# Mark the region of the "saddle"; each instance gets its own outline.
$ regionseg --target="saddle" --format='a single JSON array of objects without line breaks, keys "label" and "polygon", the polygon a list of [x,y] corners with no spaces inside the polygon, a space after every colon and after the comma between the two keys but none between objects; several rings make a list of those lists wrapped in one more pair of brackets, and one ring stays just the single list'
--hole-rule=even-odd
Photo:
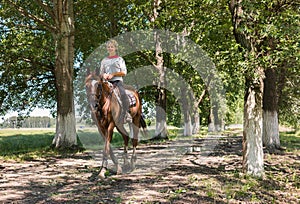
[{"label": "saddle", "polygon": [[[127,85],[124,84],[125,92],[128,98],[129,103],[129,107],[134,107],[136,104],[136,99],[133,93],[131,92],[136,90],[131,86]],[[111,84],[112,91],[113,91],[117,99],[118,103],[122,106],[122,103],[120,95],[119,89]]]}]

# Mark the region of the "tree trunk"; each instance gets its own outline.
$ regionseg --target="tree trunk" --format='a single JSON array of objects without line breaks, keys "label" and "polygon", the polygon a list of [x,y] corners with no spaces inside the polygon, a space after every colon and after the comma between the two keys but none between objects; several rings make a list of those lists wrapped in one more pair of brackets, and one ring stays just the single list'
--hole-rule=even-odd
[{"label": "tree trunk", "polygon": [[155,34],[156,42],[156,56],[157,62],[156,67],[158,70],[159,74],[159,78],[157,90],[156,111],[156,126],[155,137],[162,138],[167,138],[167,133],[166,112],[166,107],[167,103],[165,86],[165,75],[166,69],[163,65],[163,57],[160,39],[158,33]]},{"label": "tree trunk", "polygon": [[[167,133],[166,112],[166,90],[164,89],[165,85],[165,75],[166,69],[163,65],[164,60],[163,59],[163,54],[161,44],[161,40],[158,32],[154,32],[154,38],[156,45],[156,50],[155,56],[157,61],[156,66],[155,66],[159,73],[159,80],[157,89],[156,110],[156,125],[155,138],[167,138]],[[154,23],[158,16],[158,9],[161,3],[161,0],[155,0],[153,3],[153,17],[149,20],[153,23]]]},{"label": "tree trunk", "polygon": [[184,131],[183,135],[186,136],[190,136],[194,133],[192,133],[193,128],[190,113],[189,115],[189,111],[187,111],[186,113],[185,111],[185,116],[184,127]]},{"label": "tree trunk", "polygon": [[210,112],[208,118],[208,132],[214,132],[216,131],[216,127],[214,121],[215,121],[214,117],[213,110],[214,109],[210,108]]},{"label": "tree trunk", "polygon": [[159,73],[159,78],[157,90],[156,109],[156,126],[155,137],[160,138],[167,138],[167,133],[166,112],[166,91],[164,87],[165,87],[165,73],[166,71],[163,65],[163,61],[162,50],[160,43],[159,35],[156,32],[155,36],[156,40],[156,55],[157,63],[156,68],[158,69]]},{"label": "tree trunk", "polygon": [[182,109],[184,117],[184,131],[183,135],[186,136],[191,136],[192,134],[192,127],[193,129],[192,123],[190,111],[191,111],[191,104],[190,106],[191,100],[188,98],[187,98],[189,94],[186,93],[189,93],[187,90],[187,89],[188,88],[183,85],[182,85],[180,90],[181,92],[181,97]]},{"label": "tree trunk", "polygon": [[74,41],[74,22],[73,5],[73,1],[66,1],[58,0],[54,2],[54,7],[56,18],[56,26],[58,29],[58,33],[54,33],[55,43],[55,52],[56,60],[55,73],[55,78],[57,93],[57,109],[56,130],[56,134],[53,140],[52,144],[57,148],[66,148],[71,147],[77,144],[76,130],[75,113],[74,107],[73,84]]},{"label": "tree trunk", "polygon": [[277,114],[278,106],[278,101],[276,85],[276,73],[275,69],[267,69],[265,72],[266,77],[264,80],[264,85],[263,106],[263,143],[266,148],[270,151],[274,151],[276,149],[280,148],[279,130],[278,117],[278,112]]},{"label": "tree trunk", "polygon": [[198,134],[200,130],[200,117],[198,109],[198,105],[197,107],[194,107],[193,110],[193,119],[192,130],[192,134]]},{"label": "tree trunk", "polygon": [[262,108],[263,86],[263,74],[260,73],[258,83],[254,84],[252,80],[246,80],[246,85],[247,89],[245,94],[244,107],[244,113],[243,136],[243,170],[247,173],[259,177],[263,176],[264,171],[262,139]]},{"label": "tree trunk", "polygon": [[224,128],[224,126],[222,116],[219,111],[220,111],[219,105],[216,103],[211,103],[212,107],[210,108],[210,112],[208,122],[208,131],[211,132],[218,132],[223,130]]},{"label": "tree trunk", "polygon": [[[249,71],[245,73],[246,78],[245,83],[246,81],[245,87],[246,89],[244,101],[244,112],[243,135],[243,169],[245,173],[255,176],[261,177],[264,173],[263,158],[262,129],[263,116],[262,112],[263,94],[263,87],[264,71],[260,66],[249,68]],[[244,0],[231,0],[230,5],[230,9],[232,16],[232,20],[234,29],[233,30],[236,41],[243,47],[245,48],[245,56],[258,56],[257,51],[258,42],[250,36],[245,32],[243,32],[243,28],[247,23],[249,19],[244,19],[244,15],[245,16],[242,4]],[[245,57],[245,62],[247,59]]]},{"label": "tree trunk", "polygon": [[[166,91],[161,86],[157,88],[158,95],[156,107],[156,124],[155,137],[158,138],[167,138],[167,133],[166,114]],[[162,85],[162,84],[163,83],[159,84]],[[161,80],[160,82],[162,82]]]},{"label": "tree trunk", "polygon": [[200,128],[200,120],[199,111],[198,109],[199,105],[202,101],[206,93],[206,89],[204,90],[203,90],[199,98],[195,99],[193,102],[193,127],[192,134],[197,134],[199,132]]}]

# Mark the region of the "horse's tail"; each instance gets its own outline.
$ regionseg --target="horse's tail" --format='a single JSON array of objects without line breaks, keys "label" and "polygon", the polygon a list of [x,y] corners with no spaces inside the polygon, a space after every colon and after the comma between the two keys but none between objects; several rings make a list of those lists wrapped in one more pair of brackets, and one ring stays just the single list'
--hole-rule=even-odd
[{"label": "horse's tail", "polygon": [[143,136],[147,138],[148,138],[148,134],[147,125],[143,115],[141,115],[140,122],[140,128],[141,126],[143,130],[142,131]]},{"label": "horse's tail", "polygon": [[143,129],[147,128],[147,125],[143,115],[141,115],[140,124],[140,125]]},{"label": "horse's tail", "polygon": [[144,117],[142,113],[142,107],[141,100],[142,102],[141,97],[138,91],[135,91],[138,97],[138,99],[140,103],[140,115],[141,113],[140,120],[140,128],[142,127],[143,130],[142,131],[143,136],[147,138],[148,138],[149,133],[148,135],[147,125]]}]

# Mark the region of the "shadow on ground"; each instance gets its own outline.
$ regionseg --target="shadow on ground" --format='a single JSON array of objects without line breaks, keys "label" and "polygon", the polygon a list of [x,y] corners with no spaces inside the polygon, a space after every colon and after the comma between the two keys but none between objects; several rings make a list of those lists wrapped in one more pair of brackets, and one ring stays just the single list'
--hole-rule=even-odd
[{"label": "shadow on ground", "polygon": [[[262,180],[247,177],[241,173],[241,161],[242,141],[241,136],[211,138],[210,142],[216,139],[214,149],[205,149],[208,140],[195,139],[185,153],[172,163],[166,164],[161,163],[171,158],[175,158],[177,154],[168,153],[170,143],[159,144],[142,144],[138,149],[139,161],[146,161],[143,155],[160,154],[166,160],[151,160],[154,167],[150,164],[146,165],[141,162],[137,164],[137,169],[129,174],[119,175],[110,174],[106,179],[92,182],[88,179],[99,167],[100,161],[86,153],[82,153],[75,156],[65,158],[57,157],[45,158],[37,160],[20,162],[10,161],[1,161],[0,170],[0,203],[131,203],[239,203],[243,202],[270,203],[296,203],[299,198],[299,155],[287,153],[280,155],[266,155],[266,178]],[[164,168],[155,168],[160,165]],[[164,150],[168,152],[159,152]]]}]

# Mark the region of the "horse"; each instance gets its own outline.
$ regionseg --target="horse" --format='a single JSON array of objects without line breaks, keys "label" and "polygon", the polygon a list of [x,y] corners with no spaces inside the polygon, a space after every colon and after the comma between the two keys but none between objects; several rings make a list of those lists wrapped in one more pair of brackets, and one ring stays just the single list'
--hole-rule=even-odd
[{"label": "horse", "polygon": [[139,129],[143,127],[143,134],[147,134],[146,123],[142,115],[142,106],[140,97],[137,91],[133,87],[125,86],[126,91],[134,97],[135,101],[135,105],[131,106],[129,110],[132,119],[132,123],[129,123],[130,131],[132,138],[133,151],[130,163],[129,163],[127,154],[128,150],[129,135],[124,127],[124,124],[119,122],[119,117],[122,110],[122,106],[115,87],[109,82],[94,73],[87,73],[85,81],[86,91],[91,110],[91,114],[100,134],[104,140],[103,160],[99,172],[96,174],[105,179],[105,173],[107,169],[108,155],[110,155],[110,157],[117,169],[117,174],[123,173],[122,168],[117,159],[110,144],[112,140],[113,132],[115,127],[122,136],[124,143],[124,153],[123,151],[124,166],[126,169],[131,168],[133,171],[137,159],[136,152],[136,148],[138,144],[138,139]]}]

